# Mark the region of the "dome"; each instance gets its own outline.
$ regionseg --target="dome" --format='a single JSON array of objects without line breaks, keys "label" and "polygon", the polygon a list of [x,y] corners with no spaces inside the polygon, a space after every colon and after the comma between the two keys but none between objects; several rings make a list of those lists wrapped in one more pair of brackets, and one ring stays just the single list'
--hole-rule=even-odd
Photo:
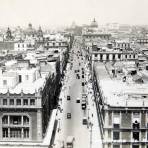
[{"label": "dome", "polygon": [[94,28],[98,28],[98,24],[95,19],[95,17],[93,21],[92,21],[90,26]]},{"label": "dome", "polygon": [[28,24],[28,27],[25,32],[27,35],[33,35],[37,32],[36,31],[32,26],[32,24]]}]

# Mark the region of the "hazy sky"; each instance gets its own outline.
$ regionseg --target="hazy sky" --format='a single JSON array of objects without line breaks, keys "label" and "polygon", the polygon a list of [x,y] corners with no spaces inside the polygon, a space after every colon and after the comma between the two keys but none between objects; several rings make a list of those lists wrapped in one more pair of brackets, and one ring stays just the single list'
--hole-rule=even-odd
[{"label": "hazy sky", "polygon": [[74,21],[78,24],[89,24],[94,16],[100,25],[110,22],[116,22],[126,24],[124,23],[133,24],[148,24],[148,0],[0,0],[0,26],[17,26],[15,25],[26,26],[30,22],[35,26],[49,26],[69,25]]}]

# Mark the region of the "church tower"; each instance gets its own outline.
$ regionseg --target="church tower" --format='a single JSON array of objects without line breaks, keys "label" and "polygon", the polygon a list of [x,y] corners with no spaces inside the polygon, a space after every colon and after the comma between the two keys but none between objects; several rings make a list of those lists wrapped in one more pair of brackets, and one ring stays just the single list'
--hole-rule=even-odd
[{"label": "church tower", "polygon": [[10,28],[8,27],[6,34],[6,40],[12,40],[13,38]]}]

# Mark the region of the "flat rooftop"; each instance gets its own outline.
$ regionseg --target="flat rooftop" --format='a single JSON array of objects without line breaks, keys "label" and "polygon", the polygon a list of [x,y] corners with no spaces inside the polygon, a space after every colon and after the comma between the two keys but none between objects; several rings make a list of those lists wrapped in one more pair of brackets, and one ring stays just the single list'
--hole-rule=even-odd
[{"label": "flat rooftop", "polygon": [[[148,82],[145,77],[145,82],[141,84],[137,83],[135,83],[131,80],[124,82],[122,80],[123,76],[120,75],[116,77],[112,77],[110,73],[111,71],[111,64],[105,64],[100,62],[96,62],[98,63],[95,63],[94,67],[97,79],[98,86],[100,87],[103,93],[104,101],[105,104],[110,106],[117,107],[148,107]],[[143,73],[145,76],[146,77],[145,71],[144,73]],[[141,74],[142,76],[142,73]]]},{"label": "flat rooftop", "polygon": [[25,83],[21,83],[17,84],[14,88],[0,88],[0,93],[4,94],[8,92],[9,89],[9,93],[14,94],[20,94],[23,90],[23,93],[28,94],[35,94],[33,93],[38,92],[39,89],[44,87],[44,85],[46,81],[46,79],[42,77],[43,78],[40,78],[34,81],[35,82]]}]

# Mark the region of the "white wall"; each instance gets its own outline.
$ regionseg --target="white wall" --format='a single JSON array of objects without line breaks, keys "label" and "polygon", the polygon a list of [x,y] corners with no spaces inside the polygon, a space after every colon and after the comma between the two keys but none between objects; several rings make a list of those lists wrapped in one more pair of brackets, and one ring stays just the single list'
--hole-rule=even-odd
[{"label": "white wall", "polygon": [[[5,76],[1,75],[0,78],[0,87],[3,88],[14,88],[18,83],[18,76],[17,75],[15,76]],[[4,80],[8,81],[7,82],[7,83],[5,86],[3,83]]]}]

